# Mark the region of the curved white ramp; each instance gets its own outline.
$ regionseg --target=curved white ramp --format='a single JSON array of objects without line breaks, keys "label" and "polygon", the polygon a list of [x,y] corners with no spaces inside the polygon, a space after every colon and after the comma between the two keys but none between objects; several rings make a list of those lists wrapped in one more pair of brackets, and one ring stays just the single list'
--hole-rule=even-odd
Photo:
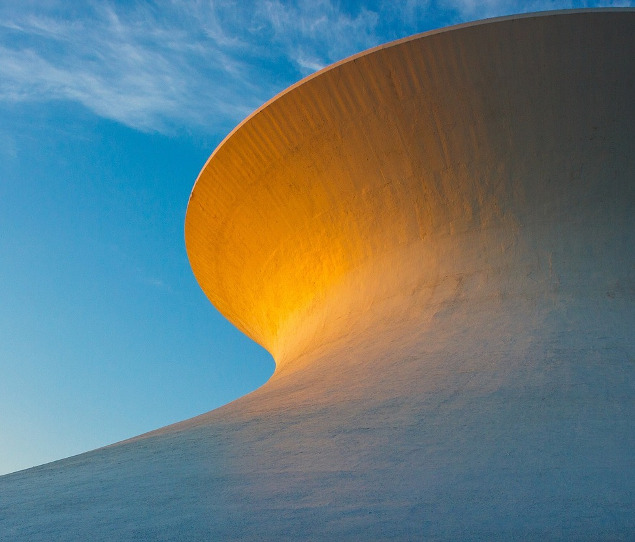
[{"label": "curved white ramp", "polygon": [[272,352],[278,366],[272,379],[259,390],[220,409],[122,444],[0,478],[0,531],[12,539],[395,539],[414,540],[507,539],[628,540],[635,536],[635,365],[634,361],[635,223],[635,10],[554,13],[502,19],[417,36],[364,53],[325,70],[282,93],[239,126],[213,154],[193,189],[186,220],[186,245],[194,272],[207,296],[233,323]]}]

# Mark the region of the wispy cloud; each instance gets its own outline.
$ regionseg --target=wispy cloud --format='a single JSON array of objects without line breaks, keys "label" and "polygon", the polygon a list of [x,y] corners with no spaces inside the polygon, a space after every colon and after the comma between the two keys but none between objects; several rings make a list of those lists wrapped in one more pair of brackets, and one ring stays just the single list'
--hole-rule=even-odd
[{"label": "wispy cloud", "polygon": [[626,0],[611,0],[599,1],[577,0],[527,0],[523,1],[513,0],[439,0],[438,4],[440,8],[454,11],[461,20],[466,19],[470,20],[521,13],[580,8],[603,7],[624,7],[633,6],[633,2]]},{"label": "wispy cloud", "polygon": [[167,131],[179,124],[192,125],[235,119],[245,114],[267,98],[272,89],[252,82],[246,50],[249,46],[233,35],[225,33],[217,20],[219,15],[211,3],[206,10],[183,9],[180,5],[166,4],[163,10],[153,10],[145,4],[132,9],[105,3],[93,5],[83,13],[62,16],[54,9],[35,12],[15,10],[0,11],[0,87],[0,99],[6,101],[43,100],[68,100],[80,103],[98,115],[145,131]]},{"label": "wispy cloud", "polygon": [[358,10],[346,12],[328,0],[301,0],[295,3],[271,0],[260,4],[258,14],[265,23],[271,27],[273,41],[281,46],[288,57],[306,74],[321,68],[329,63],[376,44],[379,40],[376,29],[380,16],[379,12],[362,8]]},{"label": "wispy cloud", "polygon": [[556,0],[408,0],[401,2],[382,0],[360,4],[326,0],[267,0],[255,3],[238,0],[165,0],[152,3],[110,1],[69,4],[58,0],[41,3],[0,3],[0,102],[67,100],[79,103],[96,114],[140,130],[167,132],[177,129],[203,128],[215,133],[231,126],[268,98],[302,76],[349,55],[386,41],[444,24],[516,12],[577,7],[630,5],[634,2],[616,1],[599,2]]}]

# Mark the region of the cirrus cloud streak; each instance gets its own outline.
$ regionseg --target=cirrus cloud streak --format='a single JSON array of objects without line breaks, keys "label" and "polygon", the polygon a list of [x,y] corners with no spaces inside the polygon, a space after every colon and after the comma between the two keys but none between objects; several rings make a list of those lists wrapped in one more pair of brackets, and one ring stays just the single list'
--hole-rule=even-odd
[{"label": "cirrus cloud streak", "polygon": [[299,78],[351,54],[386,41],[442,25],[515,12],[582,7],[633,5],[623,1],[586,2],[537,0],[523,3],[509,0],[426,0],[397,3],[379,0],[361,5],[330,0],[269,0],[257,3],[230,1],[165,1],[154,3],[93,2],[81,8],[70,8],[63,2],[26,3],[19,7],[0,4],[0,103],[56,101],[77,102],[95,114],[142,131],[169,133],[177,130],[202,129],[210,134],[224,131],[262,103]]}]

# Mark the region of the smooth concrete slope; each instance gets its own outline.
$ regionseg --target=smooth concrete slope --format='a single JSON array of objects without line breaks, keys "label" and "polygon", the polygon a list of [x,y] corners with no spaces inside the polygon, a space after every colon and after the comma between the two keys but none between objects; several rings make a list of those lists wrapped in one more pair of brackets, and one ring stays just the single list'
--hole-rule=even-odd
[{"label": "smooth concrete slope", "polygon": [[249,117],[214,152],[193,189],[186,220],[186,245],[195,275],[208,297],[233,323],[271,351],[278,365],[273,378],[261,389],[218,410],[111,447],[0,478],[0,537],[9,540],[294,539],[515,540],[632,540],[635,536],[635,310],[635,10],[556,13],[508,18],[425,34],[372,50],[331,67],[289,89]]}]

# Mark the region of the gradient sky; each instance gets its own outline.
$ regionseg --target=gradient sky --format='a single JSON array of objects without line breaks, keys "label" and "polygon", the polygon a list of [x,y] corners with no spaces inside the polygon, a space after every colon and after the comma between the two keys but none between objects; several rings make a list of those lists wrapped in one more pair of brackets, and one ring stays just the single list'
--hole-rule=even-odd
[{"label": "gradient sky", "polygon": [[263,1],[219,0],[146,2],[26,0],[0,0],[0,475],[82,452],[206,412],[258,387],[272,374],[274,365],[269,355],[228,324],[206,299],[190,270],[184,246],[183,226],[188,197],[198,173],[215,146],[245,116],[287,86],[326,65],[373,46],[422,31],[481,18],[537,10],[635,5],[632,1],[573,1],[445,0],[349,2],[332,0]]}]

